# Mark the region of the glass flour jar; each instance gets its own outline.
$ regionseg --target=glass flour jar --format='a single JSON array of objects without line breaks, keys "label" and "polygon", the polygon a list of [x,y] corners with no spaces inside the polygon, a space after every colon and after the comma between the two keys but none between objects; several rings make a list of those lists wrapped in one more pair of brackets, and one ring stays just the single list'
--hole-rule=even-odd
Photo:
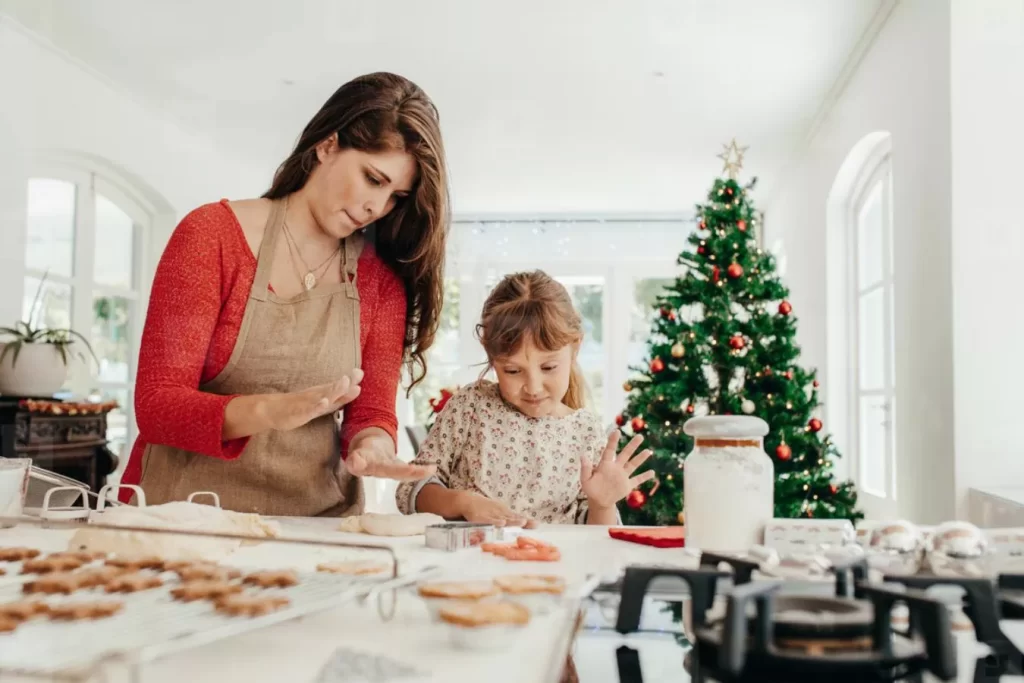
[{"label": "glass flour jar", "polygon": [[747,552],[752,546],[761,544],[765,525],[774,517],[774,465],[763,446],[763,437],[770,431],[767,423],[760,418],[748,416],[708,416],[689,419],[684,426],[684,432],[694,438],[694,448],[684,461],[684,502],[686,547],[703,551],[722,552]]}]

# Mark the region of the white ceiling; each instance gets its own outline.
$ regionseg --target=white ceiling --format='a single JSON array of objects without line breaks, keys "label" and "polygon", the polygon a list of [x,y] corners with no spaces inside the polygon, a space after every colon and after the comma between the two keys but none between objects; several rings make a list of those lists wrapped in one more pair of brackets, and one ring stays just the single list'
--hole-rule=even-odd
[{"label": "white ceiling", "polygon": [[387,2],[235,0],[86,0],[46,4],[33,0],[37,27],[66,50],[234,155],[266,168],[268,177],[318,106],[341,82],[366,71],[391,70],[417,81],[439,105],[448,150],[456,209],[461,214],[520,214],[671,213],[691,210],[722,166],[715,156],[733,135],[750,148],[744,169],[770,184],[792,156],[882,2],[878,0],[525,0],[512,3],[478,0],[391,0]]}]

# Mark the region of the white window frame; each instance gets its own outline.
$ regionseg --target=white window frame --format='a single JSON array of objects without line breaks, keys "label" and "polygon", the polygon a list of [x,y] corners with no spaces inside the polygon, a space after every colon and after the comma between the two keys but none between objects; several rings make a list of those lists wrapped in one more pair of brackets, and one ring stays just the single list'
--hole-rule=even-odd
[{"label": "white window frame", "polygon": [[[890,510],[895,513],[897,503],[896,440],[895,409],[896,405],[894,304],[895,296],[893,245],[893,183],[891,158],[887,147],[881,149],[866,162],[855,183],[846,218],[846,235],[848,259],[847,276],[847,298],[849,354],[847,385],[849,391],[848,410],[851,428],[848,434],[852,472],[863,499],[877,511]],[[884,371],[882,389],[861,389],[860,304],[863,297],[879,290],[883,291],[883,325],[886,344],[883,353]],[[866,464],[861,456],[861,433],[865,416],[861,415],[861,398],[869,396],[883,396],[885,401],[888,445],[884,458],[884,474],[887,490],[877,491],[867,488],[864,473]],[[858,238],[860,215],[870,197],[881,183],[882,235],[882,252],[879,256],[882,263],[882,277],[876,284],[863,288],[859,284],[860,262]]]},{"label": "white window frame", "polygon": [[[127,382],[112,383],[99,381],[95,374],[95,365],[90,358],[88,365],[73,362],[67,387],[76,397],[83,397],[93,390],[126,390],[128,404],[119,407],[128,420],[125,448],[130,449],[137,435],[137,427],[134,415],[134,385],[143,325],[148,304],[147,280],[149,249],[156,209],[138,193],[101,170],[87,164],[55,159],[34,165],[28,179],[50,179],[72,183],[75,187],[75,208],[73,238],[73,261],[71,277],[46,272],[47,282],[70,285],[72,290],[71,326],[92,344],[93,302],[96,296],[116,296],[131,300],[133,307],[130,328],[129,378]],[[130,217],[134,222],[132,280],[132,288],[113,287],[96,283],[94,258],[96,241],[95,200],[97,194],[104,196]],[[45,273],[26,264],[24,277],[42,278]]]}]

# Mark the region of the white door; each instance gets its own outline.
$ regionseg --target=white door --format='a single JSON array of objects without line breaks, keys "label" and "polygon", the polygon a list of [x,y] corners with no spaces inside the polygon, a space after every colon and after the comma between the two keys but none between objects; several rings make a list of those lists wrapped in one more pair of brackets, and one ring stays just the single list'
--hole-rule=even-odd
[{"label": "white door", "polygon": [[852,375],[850,386],[855,389],[851,408],[854,414],[853,452],[854,474],[864,511],[869,518],[892,518],[897,516],[895,435],[896,397],[894,362],[893,260],[891,171],[888,156],[868,176],[854,202],[850,219],[852,296],[849,311],[852,323],[854,353],[850,363]]}]

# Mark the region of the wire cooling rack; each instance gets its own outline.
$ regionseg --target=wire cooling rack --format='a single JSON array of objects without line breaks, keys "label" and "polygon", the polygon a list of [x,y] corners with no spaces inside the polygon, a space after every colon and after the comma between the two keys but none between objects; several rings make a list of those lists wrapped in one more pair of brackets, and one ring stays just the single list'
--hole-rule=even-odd
[{"label": "wire cooling rack", "polygon": [[[39,616],[21,624],[13,633],[0,634],[0,673],[55,680],[82,681],[95,677],[106,667],[117,663],[128,667],[134,680],[141,676],[141,665],[172,653],[185,650],[362,599],[377,598],[380,617],[386,621],[391,615],[383,608],[385,596],[400,588],[433,573],[432,566],[399,577],[396,557],[388,546],[284,538],[258,540],[270,544],[290,544],[366,550],[389,554],[392,561],[389,576],[354,576],[316,572],[297,572],[298,584],[292,587],[263,589],[246,585],[244,594],[264,597],[281,596],[289,598],[289,606],[260,617],[229,616],[216,611],[212,600],[185,602],[173,599],[169,591],[182,583],[174,573],[145,570],[139,573],[159,575],[165,582],[160,587],[127,594],[109,594],[101,587],[75,591],[71,596],[24,595],[23,584],[37,576],[21,574],[21,563],[6,563],[7,576],[0,577],[0,604],[32,598],[53,605],[112,600],[123,603],[120,613],[103,619],[62,622]],[[241,536],[118,526],[106,528],[116,531],[181,534],[208,537],[255,539]],[[80,524],[61,522],[38,522],[21,519],[7,521],[49,528],[81,528]],[[268,569],[287,569],[287,562],[283,561]]]}]

